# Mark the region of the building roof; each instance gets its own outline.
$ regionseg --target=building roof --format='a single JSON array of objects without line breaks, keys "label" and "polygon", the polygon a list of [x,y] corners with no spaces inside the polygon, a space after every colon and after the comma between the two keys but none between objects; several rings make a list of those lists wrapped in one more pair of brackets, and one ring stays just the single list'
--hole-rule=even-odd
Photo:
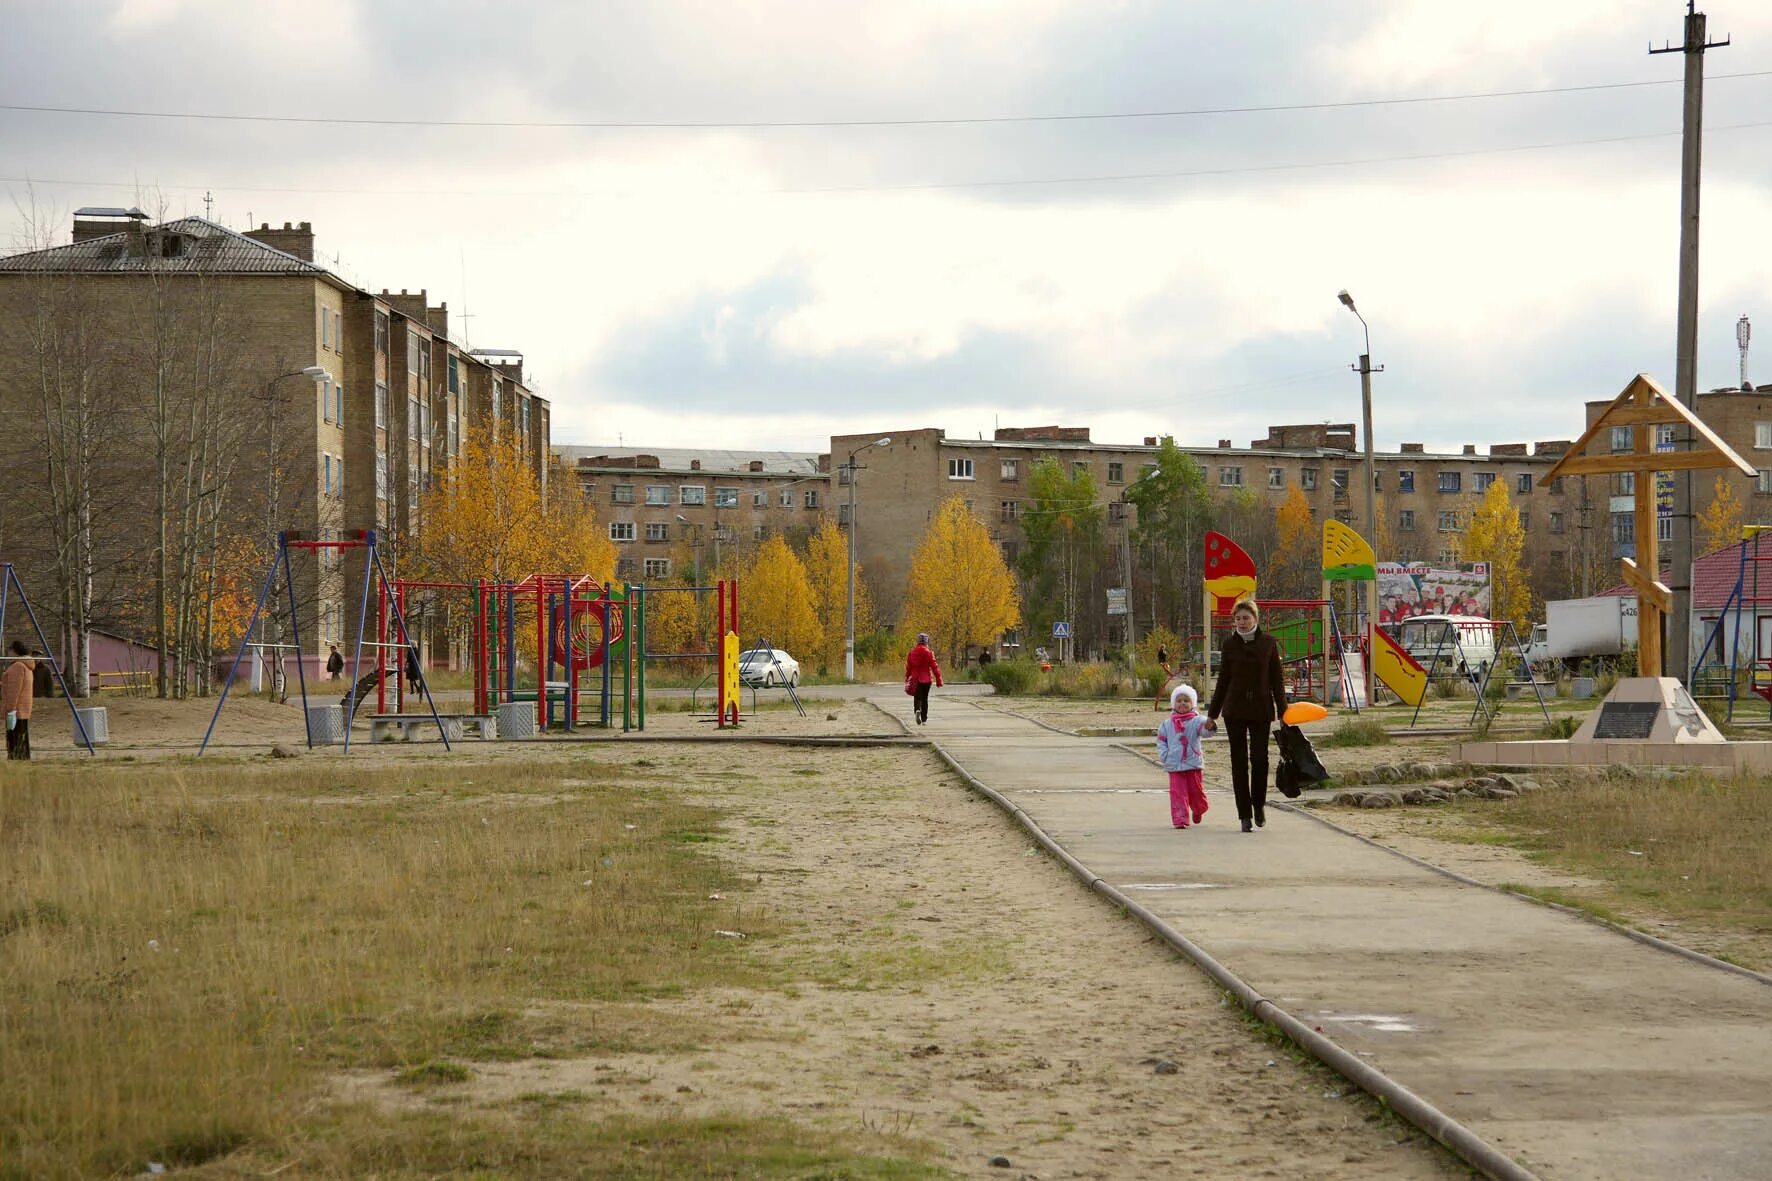
[{"label": "building roof", "polygon": [[[1742,600],[1745,607],[1772,607],[1772,542],[1761,544],[1762,562],[1756,591],[1754,565],[1754,545],[1750,541],[1744,571],[1740,543],[1733,543],[1699,557],[1693,562],[1692,603],[1695,610],[1720,611],[1732,595],[1738,577],[1742,578]],[[1629,584],[1621,583],[1599,593],[1605,596],[1634,596],[1636,592]],[[1664,568],[1659,575],[1664,584],[1670,573]]]},{"label": "building roof", "polygon": [[[578,470],[602,470],[600,466],[582,461],[599,459],[630,460],[639,456],[657,457],[658,468],[635,468],[628,464],[610,465],[609,470],[706,474],[815,476],[820,474],[820,453],[758,450],[754,451],[660,447],[615,448],[592,446],[555,446],[553,451],[568,466]],[[761,461],[761,473],[750,471],[750,464]],[[700,469],[692,468],[692,461],[699,461]]]},{"label": "building roof", "polygon": [[127,247],[132,230],[96,237],[68,245],[0,257],[0,272],[73,273],[139,273],[151,270],[159,273],[264,274],[301,274],[331,278],[341,285],[352,286],[319,265],[302,259],[199,216],[190,216],[147,228],[147,233],[174,232],[188,240],[181,255],[163,258],[157,251],[150,257],[131,256]]}]

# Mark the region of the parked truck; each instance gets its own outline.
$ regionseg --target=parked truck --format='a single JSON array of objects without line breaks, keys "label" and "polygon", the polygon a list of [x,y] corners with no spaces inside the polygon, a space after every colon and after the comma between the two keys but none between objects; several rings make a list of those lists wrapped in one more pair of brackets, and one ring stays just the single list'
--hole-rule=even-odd
[{"label": "parked truck", "polygon": [[1571,665],[1585,659],[1617,656],[1636,644],[1638,606],[1635,596],[1596,596],[1585,598],[1546,602],[1546,622],[1534,626],[1527,654],[1533,666],[1541,668],[1556,663]]}]

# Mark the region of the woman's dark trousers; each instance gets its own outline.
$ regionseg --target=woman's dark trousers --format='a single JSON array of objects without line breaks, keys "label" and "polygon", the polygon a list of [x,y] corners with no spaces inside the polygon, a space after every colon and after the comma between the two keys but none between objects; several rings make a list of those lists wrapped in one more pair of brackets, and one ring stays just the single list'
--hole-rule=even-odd
[{"label": "woman's dark trousers", "polygon": [[929,701],[932,682],[919,682],[914,687],[914,711],[915,719],[919,724],[927,720],[929,709]]},{"label": "woman's dark trousers", "polygon": [[1269,722],[1249,722],[1225,718],[1229,742],[1234,796],[1238,817],[1244,821],[1252,820],[1256,807],[1265,810],[1268,778]]}]

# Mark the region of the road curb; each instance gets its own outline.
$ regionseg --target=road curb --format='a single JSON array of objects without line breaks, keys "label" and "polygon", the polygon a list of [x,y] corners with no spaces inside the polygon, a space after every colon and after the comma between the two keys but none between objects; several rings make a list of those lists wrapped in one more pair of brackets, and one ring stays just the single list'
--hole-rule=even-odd
[{"label": "road curb", "polygon": [[930,746],[970,787],[1000,807],[1047,851],[1069,868],[1084,884],[1134,916],[1193,963],[1238,1000],[1251,1015],[1278,1028],[1289,1040],[1330,1068],[1378,1099],[1492,1181],[1538,1181],[1536,1175],[1401,1083],[1368,1064],[1264,996],[1204,950],[1140,904],[1103,880],[1048,834],[1025,810],[970,774],[938,741]]}]

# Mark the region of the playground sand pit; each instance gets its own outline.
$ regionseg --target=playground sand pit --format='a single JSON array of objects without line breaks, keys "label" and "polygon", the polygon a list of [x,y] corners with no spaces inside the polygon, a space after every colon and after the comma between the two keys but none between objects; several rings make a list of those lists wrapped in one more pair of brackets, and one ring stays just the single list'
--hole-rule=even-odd
[{"label": "playground sand pit", "polygon": [[[726,815],[710,850],[744,886],[736,904],[774,930],[729,933],[777,983],[774,987],[717,989],[658,999],[645,1006],[650,1020],[695,1032],[692,1045],[474,1064],[472,1078],[417,1097],[387,1072],[351,1072],[338,1081],[342,1095],[395,1109],[443,1103],[452,1113],[546,1104],[589,1118],[781,1115],[823,1129],[886,1132],[929,1144],[940,1163],[966,1176],[1117,1177],[1174,1175],[1447,1178],[1469,1175],[1442,1152],[1341,1081],[1265,1037],[1196,970],[1085,891],[991,806],[960,786],[932,755],[912,750],[800,751],[762,746],[728,752],[665,746],[595,749],[598,760],[646,760],[650,773],[681,781],[685,798]],[[573,1006],[571,1018],[596,1024],[598,1006]],[[999,1154],[1012,1161],[1008,1174],[987,1165]]]}]

